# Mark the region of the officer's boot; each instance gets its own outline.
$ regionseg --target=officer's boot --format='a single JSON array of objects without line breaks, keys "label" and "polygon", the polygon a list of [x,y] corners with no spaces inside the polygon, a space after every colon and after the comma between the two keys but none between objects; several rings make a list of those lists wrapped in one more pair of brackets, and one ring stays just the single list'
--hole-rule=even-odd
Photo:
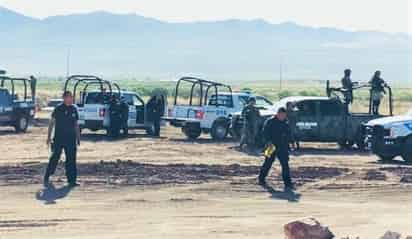
[{"label": "officer's boot", "polygon": [[274,159],[265,157],[265,161],[260,170],[260,171],[258,179],[260,185],[266,185],[266,178],[268,175],[273,163]]}]

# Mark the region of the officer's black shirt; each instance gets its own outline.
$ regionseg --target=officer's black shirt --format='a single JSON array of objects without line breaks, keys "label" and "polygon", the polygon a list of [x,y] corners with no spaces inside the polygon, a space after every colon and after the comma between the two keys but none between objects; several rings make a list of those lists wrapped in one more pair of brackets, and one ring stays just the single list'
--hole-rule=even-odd
[{"label": "officer's black shirt", "polygon": [[286,121],[281,121],[279,120],[275,117],[272,118],[266,121],[264,128],[264,136],[267,143],[271,143],[275,145],[278,149],[286,153],[289,149],[289,144],[291,140],[291,131],[289,125]]},{"label": "officer's black shirt", "polygon": [[66,106],[65,104],[61,104],[56,107],[51,116],[55,119],[54,142],[56,143],[67,144],[71,144],[76,143],[76,129],[75,124],[79,118],[77,109],[74,105],[70,106]]}]

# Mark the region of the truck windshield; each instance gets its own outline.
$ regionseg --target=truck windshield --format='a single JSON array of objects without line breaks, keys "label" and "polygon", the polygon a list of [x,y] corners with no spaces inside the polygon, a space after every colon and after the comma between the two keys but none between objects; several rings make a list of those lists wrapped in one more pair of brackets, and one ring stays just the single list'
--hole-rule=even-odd
[{"label": "truck windshield", "polygon": [[94,92],[91,92],[87,93],[85,104],[102,104],[107,103],[110,99],[110,93]]},{"label": "truck windshield", "polygon": [[263,97],[257,96],[256,99],[256,106],[259,107],[263,107],[265,108],[273,106],[273,103],[265,98]]},{"label": "truck windshield", "polygon": [[[256,107],[263,108],[267,108],[273,106],[273,103],[267,99],[261,96],[257,96],[255,97],[256,101]],[[249,101],[250,96],[239,96],[239,99],[243,106],[246,106],[248,101]]]}]

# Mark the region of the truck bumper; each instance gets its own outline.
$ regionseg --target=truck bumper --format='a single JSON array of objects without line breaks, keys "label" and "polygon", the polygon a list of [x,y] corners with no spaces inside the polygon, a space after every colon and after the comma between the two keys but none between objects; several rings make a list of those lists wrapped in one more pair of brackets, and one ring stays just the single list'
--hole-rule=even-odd
[{"label": "truck bumper", "polygon": [[382,138],[378,139],[374,139],[372,142],[372,152],[375,154],[382,156],[397,156],[401,154],[402,150],[403,140],[401,139],[395,139]]},{"label": "truck bumper", "polygon": [[80,123],[80,127],[82,128],[94,130],[104,129],[105,128],[102,120],[85,120],[87,121],[82,121],[85,123]]},{"label": "truck bumper", "polygon": [[169,122],[172,126],[180,128],[184,127],[189,124],[198,124],[200,128],[200,121],[198,120],[193,119],[179,118],[173,118],[163,117],[162,120]]}]

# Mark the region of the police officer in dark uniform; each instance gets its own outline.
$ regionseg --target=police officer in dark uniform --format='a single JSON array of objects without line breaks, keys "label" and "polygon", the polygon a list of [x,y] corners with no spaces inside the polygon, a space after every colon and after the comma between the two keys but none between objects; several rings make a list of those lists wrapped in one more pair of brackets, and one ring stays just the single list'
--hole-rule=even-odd
[{"label": "police officer in dark uniform", "polygon": [[380,71],[376,71],[371,81],[370,80],[371,88],[372,106],[372,110],[374,115],[379,115],[379,108],[383,97],[386,93],[385,89],[386,83],[381,77],[381,73]]},{"label": "police officer in dark uniform", "polygon": [[291,131],[289,126],[287,122],[287,110],[284,108],[280,108],[277,113],[274,117],[266,121],[264,127],[263,132],[267,145],[273,145],[274,147],[273,153],[269,156],[267,156],[263,165],[261,168],[259,176],[259,184],[266,185],[266,181],[265,180],[271,168],[273,163],[277,157],[279,159],[282,169],[282,176],[284,183],[286,189],[293,189],[293,184],[291,180],[290,174],[289,161],[289,144],[291,140]]},{"label": "police officer in dark uniform", "polygon": [[129,110],[129,106],[124,97],[122,95],[120,102],[121,118],[122,124],[121,122],[121,127],[123,131],[123,133],[126,137],[128,134],[128,124]]},{"label": "police officer in dark uniform", "polygon": [[118,99],[116,95],[112,95],[110,100],[110,104],[109,108],[110,118],[109,135],[112,137],[118,137],[119,135],[122,123],[122,119],[121,116],[122,116],[120,104]]},{"label": "police officer in dark uniform", "polygon": [[154,96],[148,103],[148,108],[150,113],[149,118],[153,123],[154,129],[153,135],[156,137],[159,137],[160,135],[160,125],[162,114],[164,110],[164,105],[160,96]]},{"label": "police officer in dark uniform", "polygon": [[352,104],[353,100],[353,87],[354,85],[352,81],[351,76],[352,71],[350,69],[346,69],[344,72],[344,76],[341,81],[342,83],[342,88],[344,91],[345,104],[346,106],[347,111],[349,111],[349,105]]},{"label": "police officer in dark uniform", "polygon": [[250,97],[247,105],[246,105],[242,111],[242,115],[244,119],[244,123],[242,133],[240,144],[241,149],[246,144],[249,150],[254,150],[256,146],[256,138],[258,131],[258,120],[260,116],[260,114],[259,110],[256,106],[256,98],[252,97],[251,98]]},{"label": "police officer in dark uniform", "polygon": [[[66,158],[65,164],[66,174],[69,186],[72,187],[78,186],[77,181],[77,173],[76,160],[77,148],[80,144],[80,130],[78,124],[78,113],[76,108],[73,104],[73,96],[71,92],[67,91],[63,93],[63,103],[55,108],[52,114],[48,130],[47,145],[51,146],[52,153],[50,157],[46,172],[44,176],[44,185],[49,187],[49,177],[55,173],[62,151],[64,150]],[[53,142],[51,139],[52,132],[54,130]]]}]

